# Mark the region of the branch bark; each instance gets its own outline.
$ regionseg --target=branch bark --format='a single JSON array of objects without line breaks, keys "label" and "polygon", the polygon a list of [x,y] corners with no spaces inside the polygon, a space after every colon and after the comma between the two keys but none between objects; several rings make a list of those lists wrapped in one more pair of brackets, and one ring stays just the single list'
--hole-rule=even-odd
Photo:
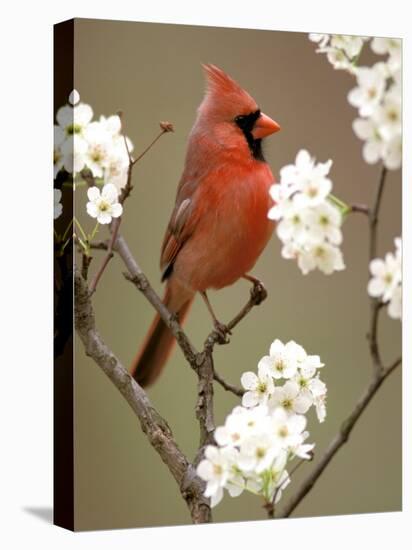
[{"label": "branch bark", "polygon": [[211,521],[211,512],[209,502],[203,495],[204,491],[204,483],[195,475],[195,466],[191,464],[175,442],[172,432],[167,423],[156,410],[151,403],[146,393],[132,377],[104,342],[96,328],[94,314],[87,285],[76,268],[75,273],[75,320],[76,330],[83,343],[87,355],[91,357],[109,378],[126,400],[138,418],[142,429],[152,446],[166,465],[176,481],[189,509],[194,523],[203,523]]}]

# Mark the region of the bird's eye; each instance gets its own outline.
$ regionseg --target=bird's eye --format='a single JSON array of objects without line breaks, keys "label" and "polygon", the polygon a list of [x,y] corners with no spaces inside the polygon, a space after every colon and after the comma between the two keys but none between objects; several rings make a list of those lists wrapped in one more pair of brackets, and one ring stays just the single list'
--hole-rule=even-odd
[{"label": "bird's eye", "polygon": [[240,116],[236,116],[234,120],[237,123],[244,121],[246,118],[246,116],[244,115],[238,115]]}]

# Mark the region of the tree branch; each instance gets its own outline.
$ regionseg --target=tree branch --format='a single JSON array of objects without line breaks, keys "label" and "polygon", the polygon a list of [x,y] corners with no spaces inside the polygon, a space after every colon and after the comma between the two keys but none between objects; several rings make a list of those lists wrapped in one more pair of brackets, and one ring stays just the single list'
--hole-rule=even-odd
[{"label": "tree branch", "polygon": [[[288,517],[311,490],[324,470],[338,451],[348,440],[350,434],[363,412],[382,384],[386,379],[401,363],[401,358],[396,359],[393,364],[385,368],[382,362],[378,345],[378,326],[379,314],[384,304],[375,298],[371,298],[369,330],[367,335],[374,374],[371,383],[360,398],[352,412],[343,423],[339,432],[332,441],[319,462],[306,478],[297,492],[288,503],[279,517],[283,518]],[[387,172],[387,170],[383,165],[372,211],[367,207],[352,207],[352,211],[367,213],[369,218],[369,262],[376,257],[377,243],[377,229],[380,209]]]},{"label": "tree branch", "polygon": [[93,310],[87,285],[76,268],[75,271],[75,319],[76,329],[84,345],[86,353],[97,363],[127,401],[138,418],[142,429],[152,446],[166,465],[176,481],[189,508],[194,523],[202,523],[211,521],[211,513],[208,499],[203,496],[204,490],[204,483],[196,476],[194,467],[182,452],[174,440],[173,435],[169,426],[152,405],[146,393],[126,370],[117,358],[105,344],[96,328]]},{"label": "tree branch", "polygon": [[119,234],[116,243],[116,249],[128,270],[128,273],[124,274],[126,278],[133,283],[152,305],[175,337],[187,361],[198,376],[198,397],[196,407],[196,414],[200,427],[200,442],[201,447],[211,441],[215,427],[213,419],[213,359],[211,353],[205,352],[199,353],[194,347],[178,322],[176,316],[168,310],[152,287],[133,256],[124,238]]}]

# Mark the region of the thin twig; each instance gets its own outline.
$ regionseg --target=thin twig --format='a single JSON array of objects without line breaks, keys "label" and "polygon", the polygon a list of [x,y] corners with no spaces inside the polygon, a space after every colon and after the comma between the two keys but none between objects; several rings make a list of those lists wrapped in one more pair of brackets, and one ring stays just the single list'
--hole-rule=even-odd
[{"label": "thin twig", "polygon": [[108,244],[107,248],[107,252],[100,267],[96,273],[90,285],[90,294],[94,293],[97,287],[98,283],[104,272],[108,264],[114,255],[113,251],[117,237],[121,221],[121,217],[114,219],[111,225],[111,237]]},{"label": "thin twig", "polygon": [[[370,297],[370,320],[369,331],[367,335],[374,369],[377,373],[383,369],[380,353],[378,341],[378,328],[379,314],[383,304],[378,298]],[[387,170],[384,165],[382,168],[374,203],[372,210],[370,211],[369,222],[370,243],[369,244],[369,264],[377,256],[377,236],[378,222],[381,204],[387,174]]]},{"label": "thin twig", "polygon": [[132,164],[135,165],[152,147],[160,138],[163,134],[170,132],[173,132],[174,130],[173,124],[169,122],[160,122],[161,131],[153,140],[141,154],[132,161]]},{"label": "thin twig", "polygon": [[269,519],[274,519],[275,517],[276,500],[279,493],[281,491],[285,488],[287,481],[291,480],[292,476],[299,468],[302,464],[308,462],[308,459],[300,459],[294,466],[285,480],[276,487],[273,497],[270,501],[265,503],[264,506],[267,512]]},{"label": "thin twig", "polygon": [[[230,333],[248,314],[254,307],[261,304],[267,298],[267,292],[260,282],[256,282],[252,287],[250,293],[250,298],[240,311],[226,326],[226,333]],[[216,330],[213,330],[206,339],[204,347],[205,351],[212,352],[215,345],[217,344],[228,343],[228,341],[224,340],[220,331]]]},{"label": "thin twig", "polygon": [[354,204],[350,206],[350,208],[349,212],[354,213],[360,213],[365,215],[369,217],[370,213],[370,210],[368,206],[367,205],[359,204]]},{"label": "thin twig", "polygon": [[348,440],[351,433],[357,422],[369,403],[376,393],[381,385],[400,363],[398,359],[393,365],[384,372],[374,378],[357,403],[353,411],[342,424],[339,432],[331,442],[319,462],[305,479],[297,492],[291,499],[278,517],[283,518],[289,517],[291,514],[313,487],[322,473],[339,450]]},{"label": "thin twig", "polygon": [[96,242],[93,242],[89,244],[90,249],[103,250],[107,250],[108,248],[108,241],[100,241]]},{"label": "thin twig", "polygon": [[387,172],[387,168],[383,165],[381,172],[380,178],[376,195],[374,205],[370,213],[370,233],[369,256],[370,261],[376,257],[377,251],[377,229],[378,219],[383,193]]},{"label": "thin twig", "polygon": [[239,397],[243,396],[246,390],[243,389],[229,383],[227,383],[214,369],[214,378],[225,390],[230,392]]},{"label": "thin twig", "polygon": [[[173,131],[173,124],[166,122],[160,122],[161,131],[143,152],[135,159],[132,158],[126,136],[123,130],[122,112],[118,112],[121,123],[121,129],[129,161],[126,182],[120,194],[119,202],[123,207],[126,200],[130,195],[133,188],[132,179],[133,168],[135,165],[151,148],[163,134]],[[90,286],[90,293],[94,293],[101,278],[104,272],[113,256],[113,252],[122,218],[120,217],[113,220],[110,227],[111,235],[107,248],[107,253],[94,277]]]}]

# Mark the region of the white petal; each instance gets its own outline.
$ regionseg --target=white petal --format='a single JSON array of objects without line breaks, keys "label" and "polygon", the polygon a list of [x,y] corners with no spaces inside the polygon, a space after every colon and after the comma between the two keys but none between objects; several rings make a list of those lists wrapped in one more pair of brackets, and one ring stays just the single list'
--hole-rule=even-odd
[{"label": "white petal", "polygon": [[242,405],[247,408],[254,407],[259,403],[259,398],[257,392],[252,392],[250,391],[245,393],[242,397]]},{"label": "white petal", "polygon": [[373,278],[369,281],[367,289],[368,290],[368,294],[373,297],[377,297],[381,296],[384,292],[385,290],[385,286],[383,281],[379,278]]},{"label": "white petal", "polygon": [[220,487],[217,491],[211,498],[211,506],[212,508],[219,504],[223,497],[223,489]]},{"label": "white petal", "polygon": [[122,215],[123,209],[122,205],[120,203],[116,203],[112,205],[111,209],[111,213],[112,217],[116,218]]},{"label": "white petal", "polygon": [[99,213],[100,212],[95,203],[91,202],[88,202],[86,206],[87,212],[91,217],[96,218],[98,217]]},{"label": "white petal", "polygon": [[216,429],[214,433],[214,437],[219,446],[224,446],[230,443],[230,438],[229,433],[226,427],[225,426],[221,426],[217,428]]},{"label": "white petal", "polygon": [[358,118],[353,121],[353,129],[358,138],[366,140],[370,138],[373,133],[373,125],[370,119]]},{"label": "white petal", "polygon": [[80,101],[80,97],[79,92],[75,89],[73,89],[69,96],[68,100],[71,105],[75,105],[76,104]]},{"label": "white petal", "polygon": [[98,187],[94,186],[95,187],[90,187],[87,192],[87,195],[90,201],[95,201],[100,198],[100,191]]},{"label": "white petal", "polygon": [[103,225],[108,224],[110,223],[112,219],[111,215],[107,212],[102,212],[100,211],[98,216],[97,219],[98,222]]},{"label": "white petal", "polygon": [[74,122],[82,126],[86,126],[91,120],[93,116],[93,111],[90,105],[80,103],[73,108],[74,114]]},{"label": "white petal", "polygon": [[203,459],[199,464],[196,471],[200,478],[206,481],[213,479],[214,475],[213,471],[213,467],[212,463],[208,460]]},{"label": "white petal", "polygon": [[241,377],[241,383],[244,388],[248,390],[253,390],[257,387],[258,381],[259,383],[258,378],[255,373],[249,371],[244,373],[243,373]]},{"label": "white petal", "polygon": [[381,154],[382,148],[380,144],[375,141],[367,141],[364,145],[362,150],[364,159],[367,163],[371,164],[375,164],[379,159]]},{"label": "white petal", "polygon": [[231,497],[236,497],[240,495],[243,491],[245,489],[241,486],[233,484],[229,482],[228,481],[227,487],[226,487]]},{"label": "white petal", "polygon": [[213,462],[217,460],[219,457],[219,451],[217,447],[213,445],[208,445],[205,450],[205,454],[206,458]]},{"label": "white petal", "polygon": [[273,359],[269,356],[265,356],[259,361],[258,366],[258,371],[261,367],[263,370],[264,371],[269,372],[272,367],[273,363]]},{"label": "white petal", "polygon": [[306,168],[312,164],[310,155],[309,154],[307,150],[300,150],[297,155],[295,160],[296,166],[302,169]]},{"label": "white petal", "polygon": [[72,124],[73,124],[73,109],[70,105],[66,105],[62,107],[57,111],[56,117],[58,124],[63,128]]},{"label": "white petal", "polygon": [[118,198],[118,193],[117,189],[113,184],[109,183],[103,187],[102,193],[102,197],[106,200],[111,203],[116,202]]},{"label": "white petal", "polygon": [[308,395],[302,393],[302,394],[298,396],[294,399],[294,403],[293,406],[295,411],[301,415],[306,413],[312,404],[312,399],[310,399]]}]

